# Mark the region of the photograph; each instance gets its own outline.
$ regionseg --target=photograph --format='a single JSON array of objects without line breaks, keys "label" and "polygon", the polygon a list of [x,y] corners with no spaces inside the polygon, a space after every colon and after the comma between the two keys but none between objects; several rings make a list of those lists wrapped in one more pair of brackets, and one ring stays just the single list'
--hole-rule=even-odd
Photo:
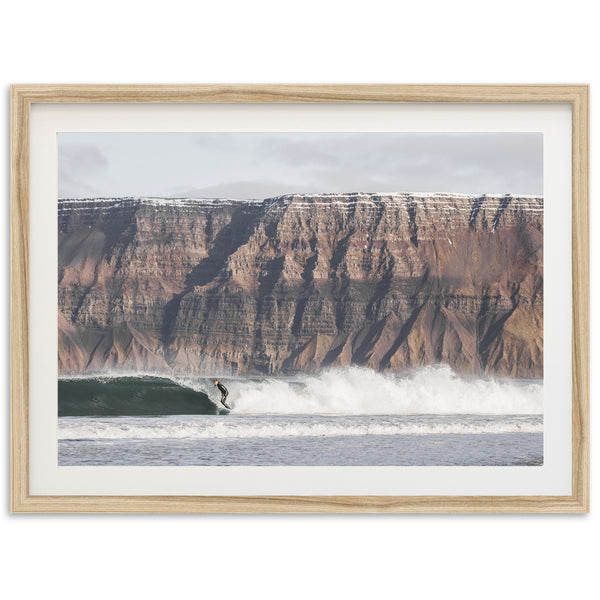
[{"label": "photograph", "polygon": [[441,133],[240,133],[65,133],[58,133],[58,465],[72,466],[543,466],[544,405],[543,134],[535,132]]},{"label": "photograph", "polygon": [[600,409],[590,415],[590,399],[600,394],[589,353],[600,338],[598,274],[600,209],[590,210],[590,144],[600,139],[598,37],[590,3],[511,2],[488,7],[470,2],[244,2],[106,3],[96,4],[11,2],[4,7],[4,101],[5,274],[6,498],[3,516],[7,596],[25,600],[159,600],[216,595],[218,600],[380,600],[516,600],[588,598],[597,585],[600,509],[590,491],[591,464],[600,464]]}]

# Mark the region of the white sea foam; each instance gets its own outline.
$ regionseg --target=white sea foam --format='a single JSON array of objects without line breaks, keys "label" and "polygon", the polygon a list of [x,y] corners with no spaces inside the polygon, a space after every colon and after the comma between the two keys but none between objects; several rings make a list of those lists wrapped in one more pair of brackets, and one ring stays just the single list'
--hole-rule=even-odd
[{"label": "white sea foam", "polygon": [[281,438],[302,437],[331,437],[376,435],[380,436],[411,435],[539,433],[543,432],[543,423],[541,417],[492,417],[487,419],[467,417],[435,418],[426,419],[406,417],[354,418],[335,417],[324,421],[318,418],[287,419],[264,417],[259,421],[245,417],[170,416],[166,417],[120,417],[106,418],[68,417],[59,419],[59,440],[171,439]]},{"label": "white sea foam", "polygon": [[[543,386],[541,382],[526,382],[460,377],[446,365],[424,367],[405,375],[384,374],[365,368],[355,367],[328,370],[318,375],[306,377],[299,382],[291,382],[274,378],[258,380],[224,380],[230,392],[229,398],[237,414],[262,414],[266,413],[285,414],[541,414],[543,410]],[[218,396],[209,384],[193,386],[206,392],[214,399]]]}]

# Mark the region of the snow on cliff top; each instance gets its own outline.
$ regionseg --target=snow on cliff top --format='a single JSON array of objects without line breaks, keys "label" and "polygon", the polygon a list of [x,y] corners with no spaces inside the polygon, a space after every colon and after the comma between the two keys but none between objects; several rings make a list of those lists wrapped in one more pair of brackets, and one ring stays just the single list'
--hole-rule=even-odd
[{"label": "snow on cliff top", "polygon": [[96,198],[62,198],[58,200],[62,204],[83,204],[88,202],[92,203],[106,203],[137,202],[147,205],[166,206],[170,205],[174,206],[206,204],[243,204],[262,204],[263,199],[254,199],[246,200],[223,198],[176,198],[154,197],[100,197]]},{"label": "snow on cliff top", "polygon": [[155,197],[67,198],[59,199],[61,205],[92,203],[107,203],[138,202],[145,205],[158,206],[193,206],[204,205],[247,204],[251,205],[270,204],[277,202],[292,201],[296,199],[305,200],[311,199],[359,201],[363,200],[368,201],[374,198],[399,199],[462,199],[466,200],[480,198],[498,199],[500,198],[541,199],[542,195],[502,194],[466,194],[439,192],[353,192],[349,193],[314,193],[288,194],[262,199],[206,198],[175,198]]}]

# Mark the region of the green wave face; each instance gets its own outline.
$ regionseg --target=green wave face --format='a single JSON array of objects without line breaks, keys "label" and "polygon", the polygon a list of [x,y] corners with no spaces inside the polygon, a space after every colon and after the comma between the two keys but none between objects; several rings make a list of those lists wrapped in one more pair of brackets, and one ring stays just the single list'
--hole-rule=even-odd
[{"label": "green wave face", "polygon": [[58,381],[58,416],[132,416],[155,415],[205,414],[217,414],[218,410],[205,393],[193,390],[167,378],[143,377],[115,377],[109,378],[64,379]]}]

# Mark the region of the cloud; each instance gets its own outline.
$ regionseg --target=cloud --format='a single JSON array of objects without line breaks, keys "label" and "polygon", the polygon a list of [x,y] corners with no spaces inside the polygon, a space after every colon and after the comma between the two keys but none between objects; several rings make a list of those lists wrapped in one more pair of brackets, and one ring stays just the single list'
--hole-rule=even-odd
[{"label": "cloud", "polygon": [[[204,187],[182,187],[173,189],[167,195],[173,198],[193,197],[202,198],[223,198],[246,199],[262,199],[291,193],[295,186],[285,182],[280,182],[264,180],[265,181],[258,180],[254,181],[235,181],[222,183]],[[306,185],[300,184],[296,184],[297,193],[301,193],[300,187],[305,189]]]},{"label": "cloud", "polygon": [[377,191],[541,194],[543,190],[543,135],[538,133],[374,133],[365,133],[72,133],[59,135],[59,190],[61,196],[118,196],[137,195],[260,198],[291,193]]},{"label": "cloud", "polygon": [[98,185],[99,179],[108,172],[109,163],[107,157],[96,147],[89,145],[79,145],[59,144],[58,150],[59,188],[59,197],[90,195],[102,195]]}]

